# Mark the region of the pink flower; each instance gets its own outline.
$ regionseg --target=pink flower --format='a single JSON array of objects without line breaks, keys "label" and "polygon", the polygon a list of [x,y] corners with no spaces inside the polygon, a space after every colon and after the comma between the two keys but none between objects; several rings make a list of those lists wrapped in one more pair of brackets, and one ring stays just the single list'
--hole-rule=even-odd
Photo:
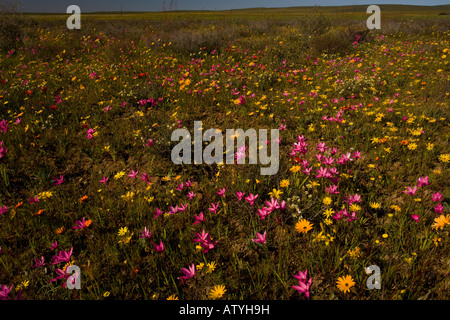
[{"label": "pink flower", "polygon": [[196,196],[196,193],[192,192],[194,191],[189,191],[191,192],[188,192],[187,196],[188,200],[190,200]]},{"label": "pink flower", "polygon": [[220,196],[225,197],[225,195],[226,189],[224,188],[219,188],[219,190],[216,194]]},{"label": "pink flower", "polygon": [[158,252],[163,252],[164,250],[164,246],[162,241],[161,240],[159,245],[156,245],[155,243],[155,251]]},{"label": "pink flower", "polygon": [[2,146],[3,142],[4,141],[0,141],[0,159],[4,157],[4,155],[5,157],[8,150]]},{"label": "pink flower", "polygon": [[181,272],[185,275],[183,276],[181,276],[177,279],[180,279],[183,285],[185,280],[192,278],[195,276],[195,266],[193,263],[190,267],[189,265],[187,270],[187,268],[181,268]]},{"label": "pink flower", "polygon": [[210,211],[214,213],[215,214],[217,214],[217,210],[219,205],[219,201],[217,204],[211,203],[211,207],[207,209]]},{"label": "pink flower", "polygon": [[195,215],[194,217],[196,221],[192,224],[197,224],[201,222],[205,221],[204,215],[203,212],[200,212],[199,215]]},{"label": "pink flower", "polygon": [[438,205],[434,207],[435,212],[438,214],[443,214],[443,207],[442,203],[439,203]]},{"label": "pink flower", "polygon": [[29,198],[29,203],[32,204],[39,202],[38,196],[36,196],[33,198],[34,197]]},{"label": "pink flower", "polygon": [[277,199],[274,199],[272,196],[270,200],[271,201],[265,201],[266,207],[267,205],[267,210],[271,210],[269,211],[271,212],[276,209],[279,209],[280,207],[280,206]]},{"label": "pink flower", "polygon": [[0,300],[5,300],[7,299],[9,294],[12,289],[13,285],[12,284],[10,288],[9,288],[5,285],[1,285],[0,290]]},{"label": "pink flower", "polygon": [[138,171],[131,170],[131,173],[127,175],[129,176],[127,177],[133,178],[131,179],[135,179],[138,173]]},{"label": "pink flower", "polygon": [[309,289],[311,285],[312,281],[312,279],[311,277],[307,283],[299,281],[299,282],[298,286],[292,286],[290,287],[296,290],[301,293],[304,293],[307,298],[309,299],[310,295],[309,293]]},{"label": "pink flower", "polygon": [[104,177],[101,178],[103,179],[98,182],[105,184],[106,184],[109,179],[110,178]]},{"label": "pink flower", "polygon": [[167,214],[174,214],[178,212],[179,210],[179,208],[177,204],[175,207],[171,206],[169,208],[169,212],[168,210]]},{"label": "pink flower", "polygon": [[254,195],[251,192],[246,198],[245,196],[245,200],[248,202],[249,202],[250,205],[253,205],[254,203],[254,202],[258,196],[258,194]]},{"label": "pink flower", "polygon": [[158,207],[155,212],[152,213],[156,216],[153,217],[156,218],[160,216],[160,215],[164,213],[165,212],[161,211]]},{"label": "pink flower", "polygon": [[412,195],[414,196],[417,190],[417,186],[416,186],[413,188],[412,189],[409,185],[407,188],[408,189],[402,192],[406,194]]},{"label": "pink flower", "polygon": [[315,177],[317,178],[321,178],[322,177],[327,178],[329,176],[327,168],[322,168],[320,165],[319,169],[316,169],[317,174],[318,173]]},{"label": "pink flower", "polygon": [[307,276],[307,272],[308,272],[306,268],[305,272],[298,271],[298,275],[293,275],[297,280],[302,282],[306,282]]},{"label": "pink flower", "polygon": [[319,142],[316,149],[323,153],[324,152],[327,150],[327,147],[326,147],[324,142],[320,142],[320,144]]},{"label": "pink flower", "polygon": [[271,212],[271,210],[265,207],[261,208],[263,209],[259,209],[258,208],[257,213],[261,220],[268,216]]},{"label": "pink flower", "polygon": [[73,226],[72,229],[83,229],[89,225],[86,225],[85,217],[83,217],[82,220],[77,220],[76,222],[76,226]]},{"label": "pink flower", "polygon": [[238,192],[240,191],[236,192],[236,196],[238,199],[238,201],[241,201],[245,194],[245,192]]},{"label": "pink flower", "polygon": [[145,229],[140,231],[141,235],[140,234],[139,238],[151,238],[152,235],[147,228],[148,227],[144,227],[144,228]]},{"label": "pink flower", "polygon": [[63,175],[60,175],[59,179],[57,178],[54,179],[54,181],[53,185],[56,185],[54,186],[62,184],[64,179]]},{"label": "pink flower", "polygon": [[44,260],[44,256],[41,256],[40,260],[38,259],[34,259],[35,264],[31,267],[36,268],[42,266],[46,265],[45,264]]},{"label": "pink flower", "polygon": [[52,250],[56,249],[58,245],[57,241],[54,242],[54,244],[53,242],[49,248],[51,250]]},{"label": "pink flower", "polygon": [[330,194],[338,194],[341,192],[337,191],[338,186],[336,185],[331,185],[327,187],[325,187],[325,191]]},{"label": "pink flower", "polygon": [[183,212],[186,210],[189,204],[187,203],[185,204],[180,204],[178,208],[178,211]]},{"label": "pink flower", "polygon": [[442,194],[441,196],[440,192],[439,192],[432,194],[432,197],[431,197],[433,201],[437,202],[442,201]]},{"label": "pink flower", "polygon": [[419,222],[420,216],[416,214],[412,214],[414,215],[411,215],[411,218],[417,222]]},{"label": "pink flower", "polygon": [[428,176],[424,176],[426,177],[419,177],[417,180],[417,186],[420,187],[429,185]]},{"label": "pink flower", "polygon": [[256,233],[256,236],[257,238],[251,240],[256,243],[265,244],[266,242],[266,232],[265,230],[264,234],[261,235],[260,233]]},{"label": "pink flower", "polygon": [[69,262],[73,251],[73,247],[69,250],[71,251],[63,251],[61,250],[58,255],[54,255],[52,265],[62,262]]},{"label": "pink flower", "polygon": [[154,143],[155,142],[151,139],[149,139],[147,143],[146,142],[145,146],[152,146]]},{"label": "pink flower", "polygon": [[184,186],[184,183],[181,183],[181,184],[177,186],[176,190],[179,191],[183,190]]},{"label": "pink flower", "polygon": [[355,151],[353,154],[353,158],[356,159],[362,158],[361,155],[360,151]]},{"label": "pink flower", "polygon": [[7,206],[2,206],[4,207],[0,207],[0,214],[2,214],[8,212],[8,210]]}]

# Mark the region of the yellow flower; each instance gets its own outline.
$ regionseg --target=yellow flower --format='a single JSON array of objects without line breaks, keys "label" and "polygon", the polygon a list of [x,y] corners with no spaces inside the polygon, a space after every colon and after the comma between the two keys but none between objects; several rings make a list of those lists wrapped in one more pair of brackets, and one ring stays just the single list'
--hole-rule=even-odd
[{"label": "yellow flower", "polygon": [[118,172],[116,175],[115,174],[113,178],[116,180],[117,180],[124,176],[125,174],[125,172],[124,171],[120,171],[122,172]]},{"label": "yellow flower", "polygon": [[351,258],[356,258],[360,257],[360,249],[361,248],[357,247],[353,250],[349,249],[347,252]]},{"label": "yellow flower", "polygon": [[331,197],[326,197],[322,200],[323,204],[327,205],[329,205],[333,202],[332,201]]},{"label": "yellow flower", "polygon": [[389,207],[397,212],[401,212],[401,208],[399,206],[395,205],[392,205]]},{"label": "yellow flower", "polygon": [[123,236],[130,231],[128,229],[127,227],[122,227],[124,228],[120,228],[118,232],[119,237],[120,236]]},{"label": "yellow flower", "polygon": [[272,192],[269,193],[269,195],[278,199],[283,192],[281,192],[281,191],[274,188]]},{"label": "yellow flower", "polygon": [[209,295],[211,299],[215,299],[220,298],[224,295],[227,290],[226,290],[224,285],[220,285],[216,286],[212,289],[211,290]]},{"label": "yellow flower", "polygon": [[174,294],[170,296],[166,299],[169,300],[179,300],[179,298]]},{"label": "yellow flower", "polygon": [[427,150],[430,151],[434,148],[434,144],[432,143],[428,143],[427,146]]},{"label": "yellow flower", "polygon": [[108,292],[107,290],[105,293],[104,291],[103,297],[108,297],[110,294],[109,290]]},{"label": "yellow flower", "polygon": [[445,217],[442,213],[439,217],[434,219],[434,223],[435,222],[432,226],[432,228],[437,230],[438,229],[443,229],[445,225],[449,225],[450,223],[450,214],[446,216]]},{"label": "yellow flower", "polygon": [[368,205],[373,209],[377,209],[380,208],[381,204],[376,202],[372,202]]},{"label": "yellow flower", "polygon": [[282,180],[280,183],[280,187],[285,187],[289,186],[289,180],[285,179],[286,180]]},{"label": "yellow flower", "polygon": [[216,266],[216,262],[214,261],[211,262],[207,264],[208,268],[208,269],[207,273],[211,273],[215,270]]},{"label": "yellow flower", "polygon": [[323,215],[327,218],[329,218],[335,213],[333,209],[331,208],[329,208],[323,212]]},{"label": "yellow flower", "polygon": [[343,277],[339,277],[337,281],[337,288],[345,293],[348,292],[350,292],[350,288],[354,286],[356,284],[350,275],[347,275]]},{"label": "yellow flower", "polygon": [[439,156],[439,160],[442,162],[446,163],[450,162],[450,154],[442,154]]},{"label": "yellow flower", "polygon": [[408,144],[407,148],[410,150],[415,150],[417,148],[417,144],[415,143],[412,143]]},{"label": "yellow flower", "polygon": [[296,223],[295,228],[298,233],[307,233],[312,229],[313,225],[308,220],[304,219],[302,219]]},{"label": "yellow flower", "polygon": [[353,212],[353,211],[357,212],[357,211],[361,210],[361,207],[355,203],[353,204],[349,207],[349,210]]},{"label": "yellow flower", "polygon": [[388,238],[388,234],[385,233],[381,236],[384,238]]},{"label": "yellow flower", "polygon": [[301,167],[297,165],[295,165],[291,167],[290,170],[291,172],[295,173],[301,170]]},{"label": "yellow flower", "polygon": [[202,270],[203,266],[204,268],[204,263],[202,262],[200,263],[196,266],[196,270]]}]

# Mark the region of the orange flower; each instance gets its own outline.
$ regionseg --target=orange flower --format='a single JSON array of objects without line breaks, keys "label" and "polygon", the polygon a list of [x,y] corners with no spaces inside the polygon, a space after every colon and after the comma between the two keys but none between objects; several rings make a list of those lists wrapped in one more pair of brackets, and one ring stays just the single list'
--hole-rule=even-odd
[{"label": "orange flower", "polygon": [[82,197],[79,201],[81,203],[88,199],[88,196],[86,195]]},{"label": "orange flower", "polygon": [[403,145],[407,145],[408,143],[408,141],[406,140],[402,140],[401,143]]},{"label": "orange flower", "polygon": [[22,206],[23,204],[23,202],[19,202],[16,206],[15,204],[15,208],[18,208]]},{"label": "orange flower", "polygon": [[32,215],[41,215],[44,211],[44,209],[41,209],[36,213]]},{"label": "orange flower", "polygon": [[61,234],[63,232],[64,228],[65,227],[61,227],[59,228],[55,231],[57,235],[58,234]]},{"label": "orange flower", "polygon": [[85,221],[85,225],[87,228],[90,224],[91,226],[92,221],[90,218],[89,220]]},{"label": "orange flower", "polygon": [[385,138],[383,138],[379,140],[380,143],[384,143],[388,140]]}]

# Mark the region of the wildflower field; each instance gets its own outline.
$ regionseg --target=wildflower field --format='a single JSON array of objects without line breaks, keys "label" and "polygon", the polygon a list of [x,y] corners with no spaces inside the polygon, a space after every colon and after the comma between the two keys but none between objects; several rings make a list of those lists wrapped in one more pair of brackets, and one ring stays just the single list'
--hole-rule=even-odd
[{"label": "wildflower field", "polygon": [[[258,9],[209,12],[173,12],[82,15],[81,31],[66,28],[67,15],[2,14],[0,24],[0,271],[0,299],[31,299],[204,300],[208,299],[347,300],[450,299],[450,266],[449,119],[450,39],[449,6],[433,7],[382,6],[381,30],[367,30],[365,6],[333,8]],[[202,121],[203,129],[279,129],[279,171],[274,175],[260,175],[260,164],[173,164],[171,132],[182,127],[193,133],[194,121]],[[80,267],[81,289],[68,290],[69,266]],[[379,266],[380,289],[368,289],[369,266]],[[247,159],[248,150],[234,150]]]}]

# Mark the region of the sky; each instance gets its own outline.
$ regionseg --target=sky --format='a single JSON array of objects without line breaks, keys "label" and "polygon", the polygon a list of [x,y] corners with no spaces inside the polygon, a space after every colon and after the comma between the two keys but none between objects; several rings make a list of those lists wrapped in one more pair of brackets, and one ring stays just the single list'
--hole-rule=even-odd
[{"label": "sky", "polygon": [[[377,5],[386,4],[433,5],[440,5],[449,4],[450,0],[389,0],[385,1],[375,0],[37,0],[20,0],[22,12],[50,13],[66,13],[66,10],[69,5],[78,5],[82,12],[109,11],[161,11],[164,3],[167,12],[172,1],[172,9],[183,10],[225,10],[245,8],[266,7],[316,6],[315,5],[325,6],[346,5],[369,5],[373,4]],[[0,0],[1,3],[8,0]]]}]

